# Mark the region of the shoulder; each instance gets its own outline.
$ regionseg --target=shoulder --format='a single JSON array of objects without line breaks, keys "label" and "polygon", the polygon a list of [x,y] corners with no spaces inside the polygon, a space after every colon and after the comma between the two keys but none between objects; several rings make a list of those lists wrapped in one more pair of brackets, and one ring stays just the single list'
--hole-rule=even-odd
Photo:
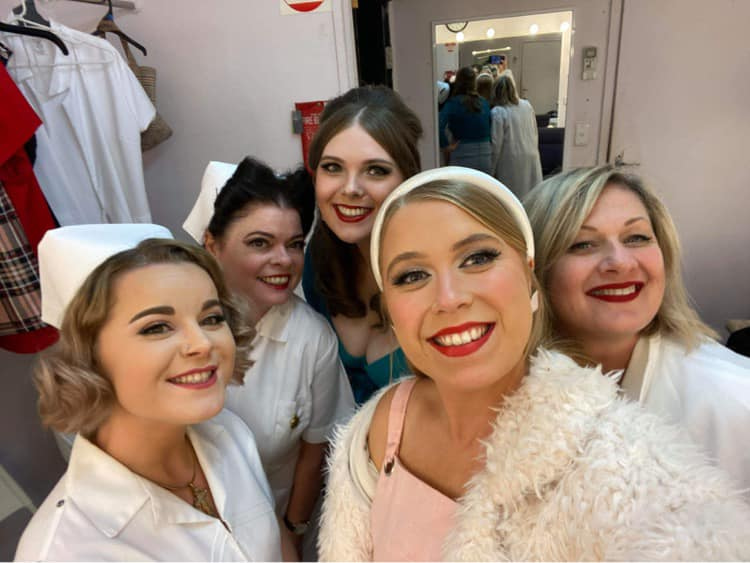
[{"label": "shoulder", "polygon": [[493,117],[502,118],[506,116],[508,111],[506,107],[499,105],[495,106],[491,109],[491,114]]},{"label": "shoulder", "polygon": [[658,370],[657,376],[663,372],[675,376],[689,378],[710,378],[713,383],[719,383],[723,380],[729,380],[750,388],[750,358],[740,355],[712,340],[706,339],[694,348],[690,349],[675,339],[664,336],[651,336],[649,340],[649,367]]},{"label": "shoulder", "polygon": [[396,384],[391,386],[379,397],[372,416],[367,439],[369,453],[372,460],[379,471],[381,469],[387,442],[388,426],[388,422],[392,401],[398,385]]},{"label": "shoulder", "polygon": [[60,528],[64,528],[70,516],[71,507],[66,494],[66,483],[68,476],[67,472],[62,477],[32,517],[21,537],[16,549],[14,560],[33,560],[66,559],[77,558],[74,550],[66,552],[59,552],[54,548],[60,544],[56,539]]},{"label": "shoulder", "polygon": [[290,329],[297,331],[308,330],[312,329],[333,333],[327,320],[308,303],[295,294],[290,297],[292,309],[290,316]]}]

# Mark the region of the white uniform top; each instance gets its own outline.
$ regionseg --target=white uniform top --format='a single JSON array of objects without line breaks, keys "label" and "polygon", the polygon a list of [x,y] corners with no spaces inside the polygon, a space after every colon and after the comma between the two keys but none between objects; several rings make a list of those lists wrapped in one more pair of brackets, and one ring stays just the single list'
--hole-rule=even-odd
[{"label": "white uniform top", "polygon": [[750,429],[750,358],[744,357],[713,341],[707,341],[689,352],[677,341],[657,334],[639,340],[624,379],[623,387],[628,387],[628,379],[643,377],[639,390],[628,392],[632,399],[637,399],[648,410],[684,427],[695,443],[701,446],[715,463],[729,473],[742,488],[750,488],[750,448],[747,441],[747,434]]},{"label": "white uniform top", "polygon": [[228,529],[217,519],[206,515],[175,495],[133,472],[80,435],[76,437],[67,471],[33,517],[22,536],[15,555],[16,560],[101,561],[153,560],[176,561],[258,561],[281,560],[280,536],[269,487],[264,475],[251,432],[234,414],[223,411],[213,419],[188,428],[188,434],[210,487],[217,508]]},{"label": "white uniform top", "polygon": [[311,443],[322,443],[328,441],[334,425],[347,421],[354,411],[355,403],[349,382],[338,355],[338,341],[329,324],[299,297],[293,295],[288,302],[272,307],[261,319],[256,327],[258,333],[254,341],[251,357],[255,362],[246,374],[243,386],[228,386],[226,407],[241,417],[251,429],[256,439],[259,453],[275,497],[278,514],[285,512],[291,490],[301,440]]},{"label": "white uniform top", "polygon": [[14,52],[7,69],[43,124],[37,131],[38,155],[34,170],[42,190],[59,223],[64,226],[76,224],[152,222],[144,182],[140,135],[154,118],[155,109],[142,87],[117,51],[108,41],[72,29],[52,21],[50,30],[63,40],[71,53],[66,57],[53,43],[44,39],[1,33],[2,39]]},{"label": "white uniform top", "polygon": [[533,187],[542,181],[541,161],[538,146],[538,131],[534,109],[527,100],[521,99],[518,105],[498,106],[491,109],[492,169],[492,175],[503,183],[515,193],[519,199],[524,197]]}]

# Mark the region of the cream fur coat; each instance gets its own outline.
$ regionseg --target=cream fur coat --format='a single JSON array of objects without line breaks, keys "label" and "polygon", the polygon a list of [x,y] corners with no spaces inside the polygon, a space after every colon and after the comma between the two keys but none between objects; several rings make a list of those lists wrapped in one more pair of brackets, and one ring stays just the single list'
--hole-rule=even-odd
[{"label": "cream fur coat", "polygon": [[[443,545],[444,560],[494,561],[517,560],[750,560],[750,508],[744,504],[723,472],[707,464],[702,453],[686,442],[682,432],[641,409],[637,404],[618,399],[618,386],[598,369],[582,368],[561,353],[542,351],[532,360],[530,372],[517,392],[501,407],[486,445],[486,467],[471,479],[459,504],[455,527]],[[366,442],[370,421],[380,394],[369,401],[335,437],[319,539],[320,560],[371,560],[370,508],[378,476],[369,460]],[[737,447],[748,447],[745,438],[738,436]]]}]

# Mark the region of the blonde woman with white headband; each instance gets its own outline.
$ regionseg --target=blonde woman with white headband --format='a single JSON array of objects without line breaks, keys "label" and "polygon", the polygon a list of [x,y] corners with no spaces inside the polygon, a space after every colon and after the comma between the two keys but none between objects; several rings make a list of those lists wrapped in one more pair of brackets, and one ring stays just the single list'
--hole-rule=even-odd
[{"label": "blonde woman with white headband", "polygon": [[750,557],[750,512],[722,471],[706,464],[699,452],[679,440],[677,431],[618,396],[617,384],[598,369],[581,367],[565,355],[538,347],[545,319],[545,303],[533,274],[534,247],[530,224],[520,203],[504,185],[484,173],[459,167],[448,167],[420,173],[403,183],[386,199],[376,217],[371,240],[372,267],[393,329],[417,377],[394,384],[371,399],[340,433],[335,442],[319,540],[322,560],[624,560],[741,559]]},{"label": "blonde woman with white headband", "polygon": [[279,527],[273,509],[273,498],[251,433],[239,418],[223,409],[226,385],[243,382],[252,330],[244,324],[244,313],[232,299],[216,263],[205,250],[172,240],[168,230],[160,226],[108,224],[65,227],[48,231],[39,245],[43,319],[60,329],[60,342],[42,357],[35,374],[42,423],[61,432],[76,432],[67,471],[32,518],[18,545],[15,559],[41,561],[124,561],[147,560],[184,561],[228,561],[279,560],[282,555]]}]

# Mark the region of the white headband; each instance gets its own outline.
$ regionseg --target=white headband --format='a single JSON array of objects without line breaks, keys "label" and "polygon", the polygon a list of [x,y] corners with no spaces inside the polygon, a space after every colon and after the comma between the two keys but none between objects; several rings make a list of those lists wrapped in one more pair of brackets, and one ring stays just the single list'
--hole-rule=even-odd
[{"label": "white headband", "polygon": [[183,224],[183,229],[195,240],[201,245],[204,241],[204,234],[214,213],[214,203],[219,193],[234,173],[238,165],[223,162],[211,161],[206,168],[201,183],[201,189],[192,209]]},{"label": "white headband", "polygon": [[502,204],[515,220],[522,233],[526,243],[528,260],[534,260],[534,241],[533,234],[529,220],[523,206],[516,196],[503,184],[492,176],[474,169],[455,166],[448,166],[424,171],[410,178],[398,186],[383,202],[376,216],[371,234],[370,247],[371,268],[375,279],[382,292],[383,284],[379,264],[380,240],[383,223],[387,210],[395,201],[416,188],[433,181],[444,180],[466,182],[484,190],[494,196]]},{"label": "white headband", "polygon": [[151,224],[94,224],[69,226],[48,230],[40,242],[38,248],[42,302],[42,321],[60,329],[66,307],[91,272],[108,258],[116,253],[133,248],[144,239],[153,238],[173,238],[171,232],[163,226]]}]

